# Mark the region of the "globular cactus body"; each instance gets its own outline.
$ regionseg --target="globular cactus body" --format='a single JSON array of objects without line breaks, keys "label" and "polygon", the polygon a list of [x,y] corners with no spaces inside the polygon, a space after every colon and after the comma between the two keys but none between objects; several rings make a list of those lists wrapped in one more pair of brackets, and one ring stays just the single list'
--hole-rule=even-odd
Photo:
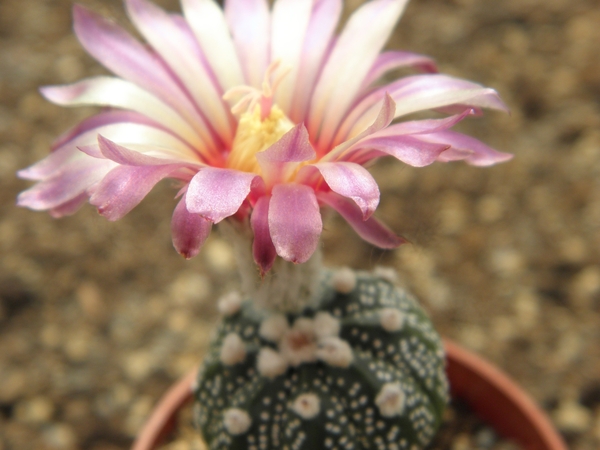
[{"label": "globular cactus body", "polygon": [[222,322],[200,373],[195,394],[197,400],[196,421],[212,450],[265,450],[364,449],[393,450],[422,448],[429,442],[438,426],[447,400],[447,388],[441,343],[425,314],[411,297],[384,279],[364,273],[358,274],[343,272],[326,275],[320,305],[292,315],[272,314],[256,309],[250,301],[240,302],[239,308],[228,308],[228,316]]}]

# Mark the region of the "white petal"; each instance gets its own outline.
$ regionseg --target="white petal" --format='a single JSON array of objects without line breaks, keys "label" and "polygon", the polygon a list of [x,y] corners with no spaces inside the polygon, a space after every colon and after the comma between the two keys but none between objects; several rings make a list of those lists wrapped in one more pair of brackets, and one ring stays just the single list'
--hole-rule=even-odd
[{"label": "white petal", "polygon": [[408,0],[376,0],[365,4],[356,12],[352,15],[337,42],[324,68],[323,73],[316,87],[312,100],[309,128],[311,136],[318,135],[319,145],[327,145],[331,140],[338,124],[353,101],[363,81],[391,32]]},{"label": "white petal", "polygon": [[130,18],[141,33],[150,44],[169,65],[172,70],[176,73],[206,117],[226,144],[230,144],[233,137],[233,126],[228,107],[221,98],[222,93],[217,91],[214,83],[202,62],[202,52],[183,19],[179,21],[151,3],[144,0],[127,0],[127,7]]},{"label": "white petal", "polygon": [[289,114],[290,119],[296,123],[304,122],[309,106],[312,93],[325,60],[326,52],[330,48],[334,32],[339,19],[342,8],[342,0],[321,0],[315,2],[305,38],[295,86],[294,98],[292,102],[292,108]]},{"label": "white petal", "polygon": [[259,89],[269,62],[270,46],[270,15],[267,0],[225,0],[225,11],[227,22],[233,35],[235,46],[245,75],[246,83]]},{"label": "white petal", "polygon": [[222,88],[226,90],[232,87],[244,84],[242,71],[225,19],[222,9],[212,0],[183,0],[182,4],[186,18],[199,42],[206,57],[219,81]]},{"label": "white petal", "polygon": [[131,110],[142,114],[175,132],[192,145],[197,146],[203,146],[198,135],[182,117],[169,106],[150,93],[127,81],[117,78],[105,76],[89,78],[70,85],[45,87],[41,89],[42,94],[49,100],[57,104],[68,106],[92,105],[107,106]]},{"label": "white petal", "polygon": [[297,78],[304,40],[310,17],[313,2],[309,0],[278,0],[273,7],[272,20],[271,59],[281,61],[284,66],[289,66],[291,70],[281,83],[276,93],[275,100],[278,105],[285,113],[289,114],[295,83]]}]

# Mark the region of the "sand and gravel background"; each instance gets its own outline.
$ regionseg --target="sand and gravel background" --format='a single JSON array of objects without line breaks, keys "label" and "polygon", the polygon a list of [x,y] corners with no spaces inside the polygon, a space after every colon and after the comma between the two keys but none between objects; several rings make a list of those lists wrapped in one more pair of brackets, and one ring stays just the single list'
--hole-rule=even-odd
[{"label": "sand and gravel background", "polygon": [[[516,157],[511,162],[484,170],[459,163],[415,169],[385,160],[373,169],[384,198],[377,215],[413,242],[395,251],[379,251],[360,241],[341,219],[330,217],[322,244],[327,263],[369,269],[381,264],[395,268],[403,280],[421,299],[441,333],[484,355],[514,377],[549,413],[573,450],[600,448],[600,5],[594,0],[412,0],[389,46],[427,54],[437,59],[441,71],[495,87],[512,110],[510,117],[496,111],[463,124],[459,128]],[[105,71],[80,48],[71,31],[70,0],[0,0],[0,450],[55,449],[113,450],[127,448],[161,392],[200,360],[216,317],[215,298],[235,287],[235,266],[227,243],[214,232],[200,256],[191,261],[182,260],[171,247],[169,224],[175,190],[167,182],[155,189],[141,205],[118,223],[109,223],[88,205],[72,217],[54,220],[46,214],[15,208],[15,196],[29,184],[15,177],[15,171],[44,157],[54,137],[95,111],[89,108],[67,109],[48,104],[37,92],[38,85],[65,83]],[[120,1],[83,0],[91,8],[127,24]],[[466,436],[458,436],[449,446],[454,450],[484,447]],[[175,2],[160,1],[171,10],[179,10]]]}]

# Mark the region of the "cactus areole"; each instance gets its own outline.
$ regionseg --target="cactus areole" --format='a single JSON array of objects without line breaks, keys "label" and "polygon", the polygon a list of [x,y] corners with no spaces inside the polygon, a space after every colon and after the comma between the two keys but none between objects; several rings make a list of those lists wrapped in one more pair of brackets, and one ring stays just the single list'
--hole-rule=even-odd
[{"label": "cactus areole", "polygon": [[412,297],[383,277],[344,269],[324,274],[318,301],[300,312],[284,313],[257,308],[251,299],[239,300],[238,307],[232,306],[231,296],[227,297],[228,307],[200,372],[195,392],[196,402],[195,419],[211,450],[226,450],[403,449],[420,449],[428,444],[440,424],[448,397],[443,352],[440,340],[427,317]]}]

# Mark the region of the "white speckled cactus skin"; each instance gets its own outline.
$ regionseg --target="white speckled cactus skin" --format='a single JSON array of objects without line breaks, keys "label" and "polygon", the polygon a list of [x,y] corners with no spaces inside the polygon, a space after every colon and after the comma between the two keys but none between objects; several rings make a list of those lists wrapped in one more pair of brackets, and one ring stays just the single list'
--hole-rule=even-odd
[{"label": "white speckled cactus skin", "polygon": [[197,401],[196,420],[211,450],[263,450],[370,449],[393,450],[423,448],[430,441],[439,425],[447,399],[447,383],[444,370],[444,355],[439,337],[415,300],[386,280],[369,274],[339,271],[324,277],[324,292],[319,308],[308,308],[301,313],[281,317],[256,309],[250,301],[240,302],[239,308],[229,307],[200,373],[195,394]]}]

